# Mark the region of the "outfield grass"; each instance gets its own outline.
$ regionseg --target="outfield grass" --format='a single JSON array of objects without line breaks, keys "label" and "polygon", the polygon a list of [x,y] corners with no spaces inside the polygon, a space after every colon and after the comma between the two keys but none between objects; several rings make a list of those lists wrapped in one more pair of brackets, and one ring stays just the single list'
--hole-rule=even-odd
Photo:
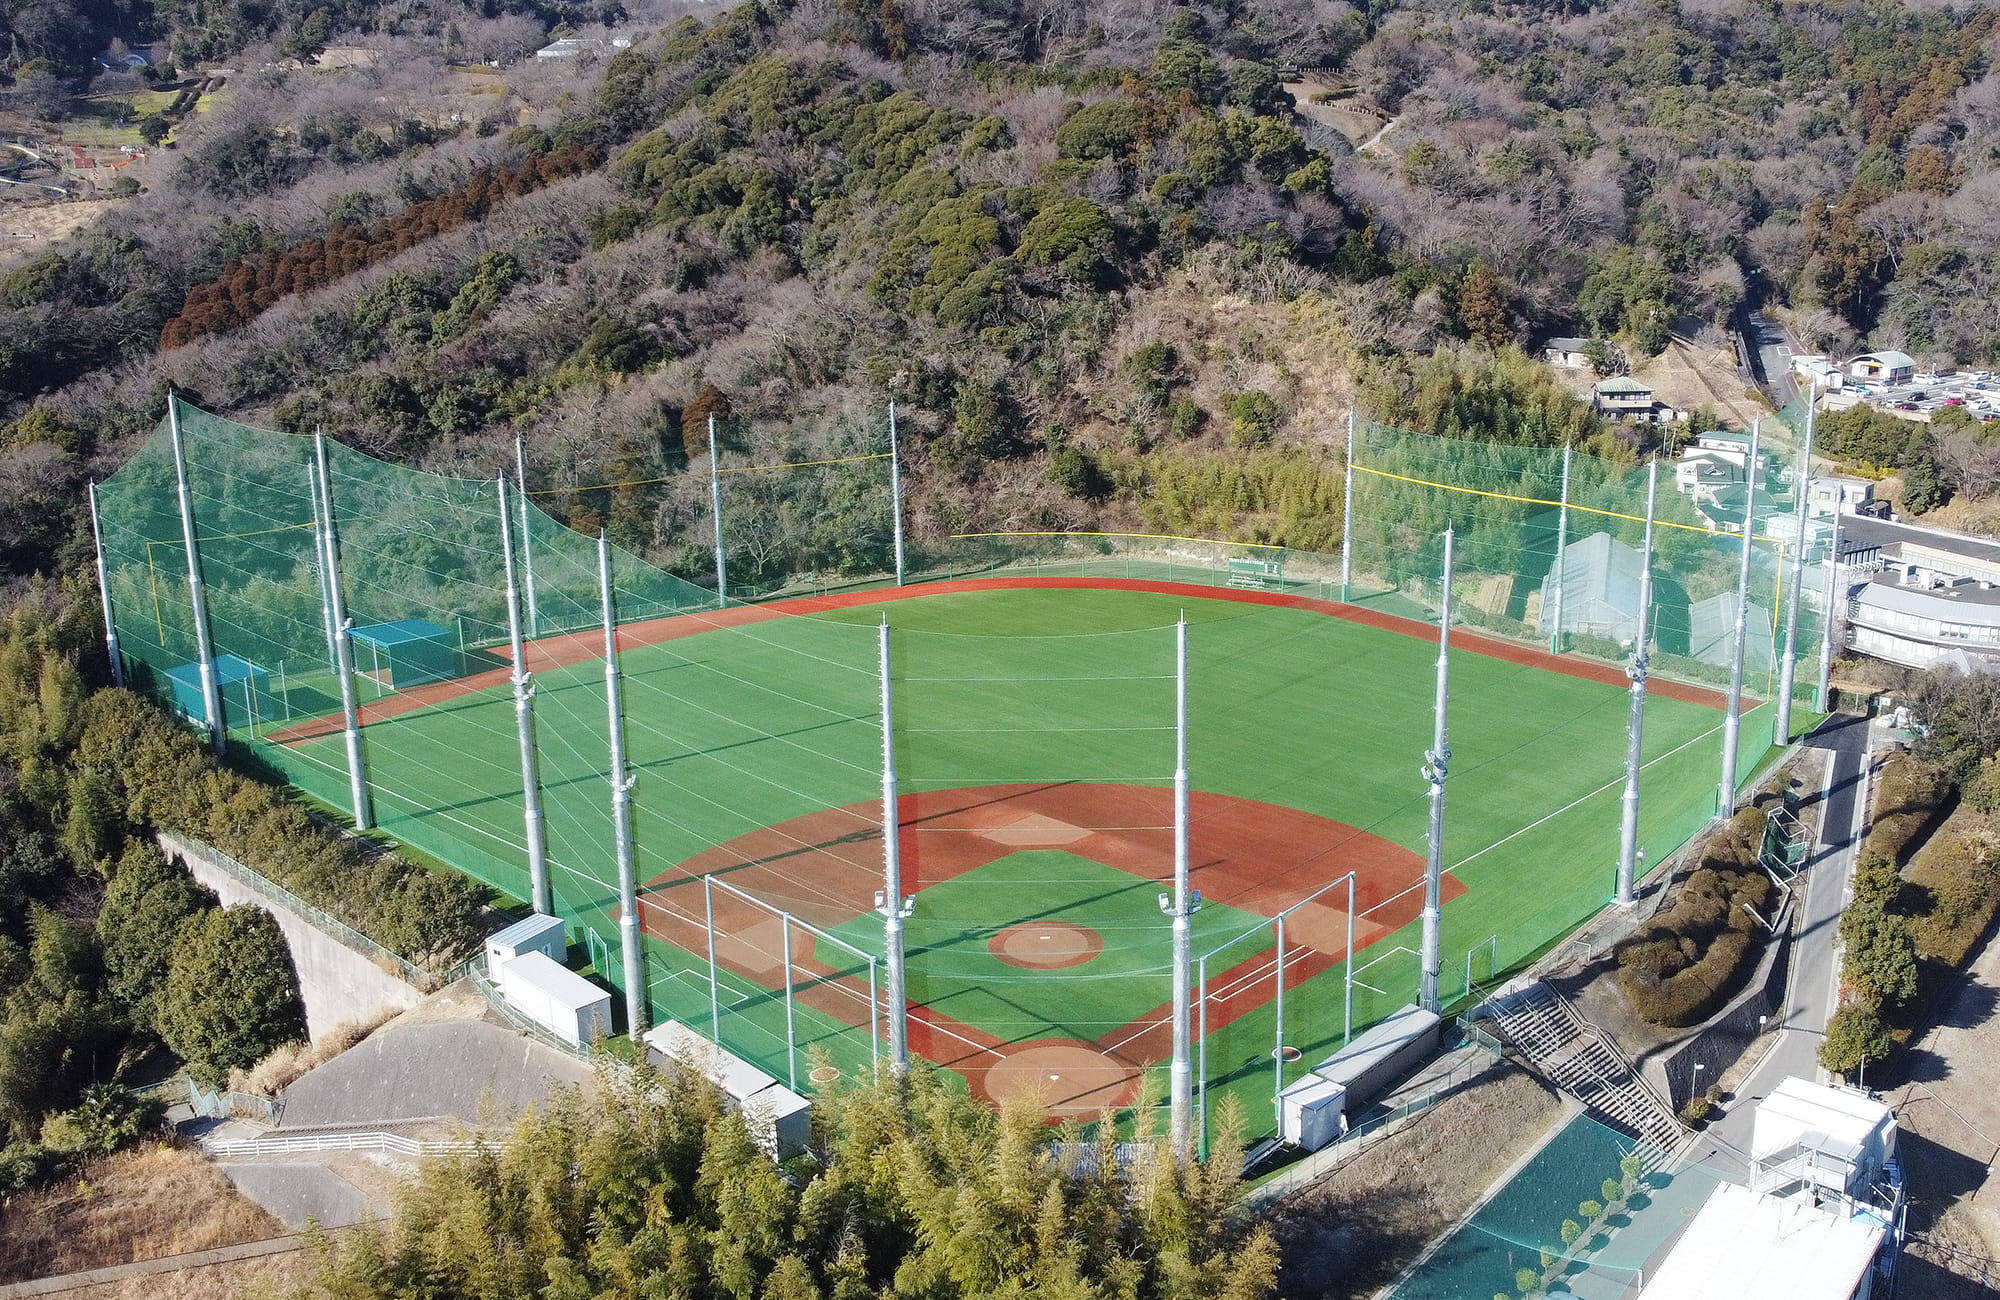
[{"label": "outfield grass", "polygon": [[[1427,790],[1418,770],[1430,738],[1434,643],[1304,610],[1129,591],[1014,590],[945,593],[713,631],[622,654],[640,876],[650,880],[704,849],[791,818],[879,797],[876,624],[886,613],[894,629],[898,754],[905,790],[1062,779],[1168,784],[1172,773],[1173,620],[1189,618],[1190,772],[1195,789],[1286,805],[1355,826],[1423,854]],[[1446,994],[1458,991],[1466,950],[1499,935],[1499,965],[1512,966],[1544,948],[1603,903],[1613,881],[1628,702],[1625,690],[1459,650],[1454,653],[1447,864],[1469,891],[1445,908]],[[369,726],[365,736],[383,827],[517,898],[527,893],[512,696],[501,688]],[[602,664],[590,663],[539,675],[535,712],[558,910],[597,938],[591,955],[602,965],[617,941]],[[1656,697],[1648,701],[1642,834],[1656,857],[1698,827],[1713,809],[1720,711]],[[913,989],[969,1008],[993,999],[986,977],[927,927],[950,922],[921,897],[913,926]],[[715,994],[727,1042],[785,1076],[782,1000],[732,977]],[[1268,1011],[1210,1035],[1209,1075],[1268,1100],[1275,1026]],[[1414,940],[1404,932],[1365,950],[1354,1024],[1361,1027],[1414,997]],[[711,1000],[705,956],[647,945],[656,1011],[702,1024]],[[1289,998],[1286,1035],[1311,1065],[1346,1029],[1338,971]],[[330,803],[344,804],[342,741],[336,736],[265,754]],[[1013,1037],[1047,1037],[1099,1014],[1036,993],[978,1014],[1019,1027]],[[868,1059],[867,1033],[803,1007],[799,1029],[846,1067]],[[981,923],[1042,915],[1024,893],[1013,918],[985,915],[1007,891],[980,896]],[[872,951],[880,923],[863,916],[846,936]],[[1746,777],[1769,741],[1745,724]],[[1165,967],[1166,925],[1154,912],[1158,953],[1147,965]]]}]

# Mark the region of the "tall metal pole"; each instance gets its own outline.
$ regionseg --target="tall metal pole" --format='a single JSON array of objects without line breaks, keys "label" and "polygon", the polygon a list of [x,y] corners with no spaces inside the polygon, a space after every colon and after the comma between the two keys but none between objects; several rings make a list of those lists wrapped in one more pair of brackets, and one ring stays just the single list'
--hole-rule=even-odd
[{"label": "tall metal pole", "polygon": [[1796,535],[1793,546],[1791,582],[1785,603],[1785,635],[1783,653],[1780,661],[1778,695],[1773,739],[1780,745],[1790,742],[1791,734],[1797,629],[1804,572],[1809,491],[1815,427],[1815,402],[1810,401],[1810,388],[1805,436],[1797,486]]},{"label": "tall metal pole", "polygon": [[521,564],[527,607],[527,620],[528,636],[540,636],[540,624],[536,582],[532,556],[532,536],[530,524],[530,505],[525,474],[525,440],[517,436],[516,443],[517,481],[520,499],[518,508],[521,539]]},{"label": "tall metal pole", "polygon": [[721,491],[714,416],[708,416],[708,442],[711,465],[710,480],[714,549],[716,568],[718,607],[725,607],[727,603],[727,579]]},{"label": "tall metal pole", "polygon": [[211,746],[218,756],[226,752],[226,736],[222,703],[214,661],[202,573],[182,437],[178,417],[178,400],[170,394],[168,398],[170,437],[176,470],[178,500],[187,557],[190,597],[197,647],[198,670]]},{"label": "tall metal pole", "polygon": [[88,496],[94,547],[96,572],[99,584],[105,625],[105,640],[113,685],[122,689],[126,684],[118,640],[100,522],[95,480],[89,484]]},{"label": "tall metal pole", "polygon": [[1733,811],[1736,791],[1741,698],[1748,622],[1748,599],[1753,547],[1756,491],[1758,474],[1760,421],[1753,421],[1752,437],[1746,467],[1746,508],[1740,561],[1730,679],[1726,705],[1721,773],[1718,788],[1717,820],[1726,819]]},{"label": "tall metal pole", "polygon": [[1187,622],[1184,616],[1176,624],[1175,745],[1173,858],[1174,882],[1170,907],[1172,951],[1172,1058],[1170,1068],[1170,1137],[1175,1153],[1185,1156],[1191,1153],[1194,1134],[1192,1121],[1191,990],[1192,957],[1191,918],[1199,902],[1191,891],[1189,839],[1189,778],[1187,756]]},{"label": "tall metal pole", "polygon": [[898,430],[895,401],[892,396],[888,404],[890,476],[896,585],[901,586],[905,584],[905,546]]},{"label": "tall metal pole", "polygon": [[1439,982],[1441,963],[1441,888],[1446,785],[1451,754],[1448,741],[1449,645],[1453,567],[1453,531],[1444,531],[1443,571],[1432,746],[1426,752],[1423,774],[1430,784],[1430,816],[1422,925],[1419,1005],[1432,1012],[1440,1012]]},{"label": "tall metal pole", "polygon": [[517,584],[505,476],[496,479],[499,511],[500,539],[503,556],[513,684],[523,788],[524,825],[532,906],[537,914],[554,914],[546,854],[546,831],[542,805],[532,701],[535,693],[526,664],[520,593]]},{"label": "tall metal pole", "polygon": [[885,614],[878,631],[882,752],[882,813],[884,886],[878,898],[878,910],[883,918],[886,973],[886,1011],[891,1071],[901,1074],[908,1070],[907,1013],[908,1009],[904,946],[904,922],[911,910],[908,900],[904,899],[900,863],[900,824],[894,738],[893,686],[891,672],[891,633]]},{"label": "tall metal pole", "polygon": [[640,923],[630,797],[635,780],[627,772],[609,542],[601,531],[598,546],[601,606],[605,648],[605,677],[610,753],[610,780],[620,903],[619,921],[628,1031],[635,1039],[651,1027],[647,1019],[644,966],[640,943]]},{"label": "tall metal pole", "polygon": [[1615,901],[1621,906],[1633,903],[1639,853],[1638,832],[1645,710],[1651,629],[1650,622],[1653,586],[1654,538],[1659,465],[1657,459],[1649,463],[1649,478],[1635,647],[1627,671],[1630,681],[1630,715],[1628,725],[1628,747]]},{"label": "tall metal pole", "polygon": [[1561,653],[1563,645],[1563,614],[1571,475],[1572,447],[1566,443],[1563,449],[1556,552],[1552,573],[1554,578],[1550,645],[1551,653]]},{"label": "tall metal pole", "polygon": [[372,797],[368,781],[355,686],[351,622],[346,615],[339,566],[339,548],[330,477],[323,435],[315,434],[314,458],[319,498],[321,564],[325,576],[328,618],[333,630],[335,657],[333,666],[339,681],[342,705],[344,742],[350,783],[350,802],[357,831],[373,828]]},{"label": "tall metal pole", "polygon": [[1351,410],[1347,416],[1348,439],[1344,479],[1344,501],[1341,562],[1341,600],[1346,603],[1351,597],[1352,567],[1354,475],[1356,450],[1355,435],[1356,416]]},{"label": "tall metal pole", "polygon": [[1841,513],[1836,502],[1830,550],[1827,559],[1827,573],[1821,647],[1816,682],[1816,697],[1822,711],[1830,712],[1833,706],[1830,697],[1830,670],[1834,647],[1834,631],[1836,619],[1836,604],[1840,591],[1838,575],[1840,564],[1841,526]]}]

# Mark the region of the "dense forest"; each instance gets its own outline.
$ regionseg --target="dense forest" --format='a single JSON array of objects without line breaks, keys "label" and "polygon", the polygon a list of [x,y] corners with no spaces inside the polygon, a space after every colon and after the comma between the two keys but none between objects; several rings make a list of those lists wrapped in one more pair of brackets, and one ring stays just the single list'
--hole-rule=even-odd
[{"label": "dense forest", "polygon": [[[1995,361],[1993,204],[2000,121],[1991,12],[1899,3],[1349,5],[1338,0],[802,3],[685,7],[70,3],[0,6],[0,72],[23,130],[70,94],[113,95],[137,74],[92,71],[99,42],[152,43],[156,84],[227,58],[225,93],[180,120],[144,191],[0,274],[0,560],[15,576],[75,561],[77,487],[109,470],[160,416],[168,384],[199,404],[435,470],[495,473],[525,436],[531,480],[554,510],[699,577],[698,413],[729,413],[737,452],[805,459],[879,437],[887,401],[898,401],[917,533],[1095,526],[1200,531],[1323,549],[1336,532],[1341,418],[1352,405],[1412,427],[1639,450],[1513,349],[1553,330],[1611,337],[1637,358],[1761,301],[1814,347],[1900,346],[1933,360]],[[632,41],[574,61],[522,58],[551,31]],[[1940,459],[1941,492],[1990,489],[1984,467],[1956,482],[1964,455]],[[1329,113],[1374,113],[1381,127],[1357,149]],[[880,558],[819,548],[795,562],[855,568]],[[375,58],[318,68],[313,56],[338,41]],[[659,479],[620,498],[570,488]]]}]

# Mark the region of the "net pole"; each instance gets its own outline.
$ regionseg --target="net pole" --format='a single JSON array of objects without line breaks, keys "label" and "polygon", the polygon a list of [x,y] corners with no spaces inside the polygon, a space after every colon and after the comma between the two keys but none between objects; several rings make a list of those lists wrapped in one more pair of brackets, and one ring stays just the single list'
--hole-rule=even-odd
[{"label": "net pole", "polygon": [[93,479],[88,488],[88,498],[94,549],[96,575],[98,580],[105,626],[105,641],[113,686],[122,689],[126,684],[118,640],[99,514],[96,483]]},{"label": "net pole", "polygon": [[1433,743],[1425,754],[1424,774],[1429,782],[1429,824],[1424,905],[1422,913],[1421,964],[1418,1003],[1433,1013],[1441,1011],[1439,984],[1441,969],[1441,886],[1448,763],[1451,756],[1448,741],[1449,653],[1454,534],[1448,527],[1444,533],[1439,639],[1435,689]]},{"label": "net pole", "polygon": [[796,1034],[794,1004],[794,985],[791,952],[791,916],[789,912],[781,912],[781,940],[783,947],[784,993],[787,1052],[788,1086],[796,1091],[797,1083],[796,1056]]},{"label": "net pole", "polygon": [[896,586],[904,586],[906,573],[902,489],[900,466],[898,426],[895,401],[891,398],[888,405],[890,480]]},{"label": "net pole", "polygon": [[1344,973],[1344,1022],[1343,1045],[1351,1042],[1353,1014],[1353,969],[1356,892],[1356,872],[1350,871],[1347,876],[1348,900],[1346,927]]},{"label": "net pole", "polygon": [[1563,450],[1559,503],[1558,526],[1552,585],[1553,603],[1550,642],[1550,653],[1561,654],[1563,644],[1563,614],[1571,475],[1572,446],[1566,443]]},{"label": "net pole", "polygon": [[1185,1157],[1193,1150],[1192,1078],[1190,1006],[1191,962],[1191,917],[1198,904],[1190,889],[1189,818],[1189,778],[1187,762],[1187,624],[1184,614],[1176,623],[1174,824],[1173,831],[1173,893],[1170,906],[1172,957],[1172,1058],[1170,1066],[1170,1138],[1175,1154]]},{"label": "net pole", "polygon": [[1276,939],[1275,1040],[1273,1053],[1275,1077],[1275,1087],[1273,1096],[1274,1112],[1274,1126],[1282,1128],[1283,1121],[1281,1096],[1284,1090],[1285,1010],[1284,1001],[1285,986],[1284,975],[1286,953],[1285,934],[1285,915],[1281,913],[1275,920]]},{"label": "net pole", "polygon": [[710,489],[718,607],[727,607],[727,579],[722,504],[722,491],[720,479],[714,416],[710,414],[707,421],[707,430],[710,460]]},{"label": "net pole", "polygon": [[1748,624],[1748,598],[1752,564],[1757,471],[1759,452],[1760,421],[1753,421],[1752,435],[1746,466],[1746,510],[1739,568],[1730,679],[1726,704],[1716,820],[1726,819],[1733,810],[1736,792],[1741,699]]},{"label": "net pole", "polygon": [[[708,1037],[720,1046],[722,1042],[722,986],[716,977],[716,877],[702,875],[702,904],[708,908]],[[870,967],[870,979],[874,972]]]},{"label": "net pole", "polygon": [[1197,1081],[1198,1125],[1200,1133],[1200,1151],[1205,1160],[1207,1152],[1206,1098],[1208,1087],[1208,1005],[1209,989],[1207,969],[1208,956],[1204,955],[1198,961],[1197,981],[1199,1013],[1198,1034],[1198,1062]]},{"label": "net pole", "polygon": [[357,831],[373,828],[372,798],[368,780],[354,676],[352,624],[345,611],[339,564],[339,545],[324,435],[315,433],[314,464],[317,474],[321,556],[327,591],[327,613],[335,647],[334,670],[339,680],[343,719],[343,737],[349,777],[351,805]]},{"label": "net pole", "polygon": [[1812,458],[1815,430],[1815,404],[1809,400],[1806,415],[1806,426],[1797,484],[1796,533],[1793,550],[1791,580],[1784,604],[1785,632],[1783,655],[1780,660],[1774,738],[1779,745],[1790,743],[1793,697],[1796,677],[1797,636],[1804,568]]},{"label": "net pole", "polygon": [[1344,499],[1341,566],[1341,601],[1349,602],[1352,576],[1353,513],[1356,442],[1356,415],[1351,410],[1346,417],[1348,440],[1348,447],[1344,475]]},{"label": "net pole", "polygon": [[520,498],[518,507],[521,538],[521,563],[529,636],[540,636],[540,624],[536,582],[532,556],[532,534],[530,526],[530,505],[526,483],[524,438],[516,437],[516,467]]},{"label": "net pole", "polygon": [[1626,670],[1630,681],[1630,708],[1625,783],[1622,805],[1621,832],[1615,902],[1626,907],[1635,901],[1634,891],[1639,850],[1640,781],[1643,763],[1643,740],[1649,659],[1650,621],[1653,581],[1652,574],[1659,463],[1656,459],[1650,462],[1637,626],[1633,656]]},{"label": "net pole", "polygon": [[891,632],[885,613],[878,629],[878,646],[882,745],[881,812],[883,839],[883,888],[878,898],[878,910],[883,919],[886,974],[886,1015],[890,1070],[901,1075],[909,1066],[907,1033],[908,1007],[904,944],[904,921],[910,913],[913,901],[904,899],[901,873],[897,770],[895,762],[893,699],[891,668]]},{"label": "net pole", "polygon": [[1816,686],[1816,696],[1822,711],[1832,712],[1830,693],[1830,671],[1833,652],[1836,614],[1835,603],[1838,595],[1842,514],[1836,501],[1830,549],[1827,558],[1827,578],[1825,586],[1825,605]]},{"label": "net pole", "polygon": [[184,448],[178,415],[178,399],[169,394],[168,409],[170,436],[176,474],[178,502],[187,557],[191,609],[197,643],[197,665],[211,747],[218,756],[226,751],[223,707],[215,665]]},{"label": "net pole", "polygon": [[522,604],[515,563],[506,480],[501,475],[496,482],[512,671],[510,677],[513,688],[523,794],[524,829],[530,877],[531,902],[536,914],[553,914],[546,850],[546,839],[533,710],[534,689],[526,663],[522,623]]},{"label": "net pole", "polygon": [[646,995],[637,894],[630,794],[635,781],[627,769],[609,542],[606,535],[600,531],[598,550],[601,607],[605,650],[605,671],[611,793],[620,904],[619,926],[629,1035],[636,1039],[651,1027],[646,1018]]},{"label": "net pole", "polygon": [[[880,1025],[882,1014],[881,1001],[879,993],[878,960],[871,955],[868,959],[869,983],[871,1069],[879,1073],[881,1041],[883,1032]],[[711,947],[713,942],[711,925]]]}]

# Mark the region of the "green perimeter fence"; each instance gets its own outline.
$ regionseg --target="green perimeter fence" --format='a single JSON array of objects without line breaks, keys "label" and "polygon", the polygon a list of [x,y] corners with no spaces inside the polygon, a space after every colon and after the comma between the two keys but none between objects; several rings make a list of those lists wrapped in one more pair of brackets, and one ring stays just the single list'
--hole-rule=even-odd
[{"label": "green perimeter fence", "polygon": [[[1645,490],[1637,470],[1572,457],[1566,507],[1558,452],[1451,443],[1366,427],[1356,473],[1350,558],[1180,538],[1077,534],[961,537],[909,548],[909,580],[1072,575],[1354,603],[1414,622],[1389,633],[1317,611],[1129,593],[1126,602],[1011,605],[1006,632],[955,596],[752,621],[699,584],[613,550],[651,1007],[705,1031],[783,1081],[806,1084],[815,1065],[857,1072],[880,1059],[880,698],[875,620],[896,621],[892,674],[905,841],[918,880],[934,860],[959,862],[911,917],[913,1045],[974,1080],[997,1045],[1029,1040],[1099,1043],[1121,1059],[1159,1061],[1168,980],[1167,933],[1151,880],[1100,873],[1095,855],[1027,835],[1003,853],[954,791],[1092,785],[1163,792],[1172,779],[1172,620],[1189,604],[1196,789],[1306,811],[1422,856],[1425,817],[1416,757],[1428,741],[1432,529],[1460,528],[1459,608],[1477,629],[1550,648],[1539,630],[1558,534],[1567,542],[1560,654],[1582,662],[1626,657],[1611,614],[1630,602],[1620,546],[1636,546]],[[407,471],[330,442],[325,449],[340,589],[352,625],[370,798],[383,831],[517,900],[528,896],[498,485]],[[1534,957],[1599,908],[1610,891],[1623,774],[1626,696],[1603,683],[1474,654],[1455,657],[1453,801],[1446,862],[1461,887],[1445,908],[1445,993],[1457,996]],[[258,431],[176,404],[228,739],[331,809],[350,809],[313,439]],[[1341,841],[1301,861],[1278,898],[1207,906],[1196,919],[1203,1098],[1236,1093],[1256,1131],[1270,1128],[1272,1091],[1413,996],[1417,980],[1414,885],[1372,877],[1349,902],[1351,845]],[[535,726],[555,909],[599,976],[621,989],[596,544],[510,492],[506,514],[531,642]],[[173,448],[164,429],[98,490],[108,591],[131,684],[194,720],[204,716]],[[1655,670],[1714,686],[1701,605],[1735,590],[1731,541],[1662,482],[1660,515],[1686,525],[1656,547]],[[1720,715],[1712,705],[1655,697],[1648,701],[1641,840],[1657,863],[1714,815]],[[815,473],[828,498],[855,502],[860,541],[782,579],[744,521],[724,527],[729,565],[780,596],[864,586],[889,549],[874,508],[885,466],[865,457]],[[1083,978],[1027,974],[993,955],[1005,923],[1078,917],[1105,945]],[[1768,695],[1788,567],[1783,543],[1757,541],[1747,690]],[[1084,831],[1158,855],[1169,830],[1160,802],[1110,803]],[[1772,743],[1768,700],[1744,716],[1738,770],[1746,780]],[[1796,641],[1802,659],[1818,653],[1817,607],[1809,604]],[[1585,561],[1600,551],[1615,561],[1602,579]]]}]

